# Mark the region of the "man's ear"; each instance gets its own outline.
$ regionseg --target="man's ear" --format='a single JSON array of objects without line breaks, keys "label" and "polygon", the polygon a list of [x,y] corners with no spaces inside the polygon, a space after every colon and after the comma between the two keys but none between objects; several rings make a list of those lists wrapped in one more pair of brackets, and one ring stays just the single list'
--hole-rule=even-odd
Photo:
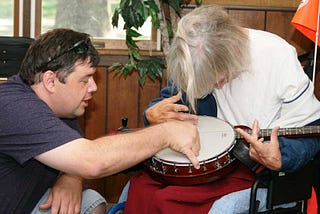
[{"label": "man's ear", "polygon": [[45,71],[42,75],[42,81],[43,85],[49,92],[53,92],[55,88],[56,75],[53,71],[49,70]]}]

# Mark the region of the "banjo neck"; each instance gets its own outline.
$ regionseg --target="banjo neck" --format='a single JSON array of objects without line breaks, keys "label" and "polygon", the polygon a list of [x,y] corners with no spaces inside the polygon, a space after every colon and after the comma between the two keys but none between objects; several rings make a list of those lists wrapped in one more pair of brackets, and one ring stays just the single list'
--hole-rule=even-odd
[{"label": "banjo neck", "polygon": [[[278,136],[281,136],[290,138],[307,137],[316,136],[320,136],[320,126],[305,126],[305,127],[285,128],[280,128],[278,134]],[[261,137],[269,139],[271,135],[272,129],[261,129],[258,134],[258,137],[261,138]],[[243,128],[247,133],[251,134],[252,132],[253,131],[249,128],[244,126],[236,126],[239,128]],[[240,134],[236,133],[236,139],[240,139],[238,140],[244,139]]]}]

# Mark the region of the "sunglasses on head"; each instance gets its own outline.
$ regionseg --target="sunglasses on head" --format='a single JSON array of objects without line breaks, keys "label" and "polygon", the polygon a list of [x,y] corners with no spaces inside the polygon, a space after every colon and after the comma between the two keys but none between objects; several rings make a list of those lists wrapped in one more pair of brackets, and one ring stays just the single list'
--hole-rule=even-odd
[{"label": "sunglasses on head", "polygon": [[71,51],[75,51],[73,52],[78,55],[82,55],[86,53],[88,50],[89,49],[88,44],[88,39],[84,40],[81,40],[77,42],[71,47],[65,51],[58,55],[54,57],[49,59],[47,63],[48,64],[53,61],[67,53]]}]

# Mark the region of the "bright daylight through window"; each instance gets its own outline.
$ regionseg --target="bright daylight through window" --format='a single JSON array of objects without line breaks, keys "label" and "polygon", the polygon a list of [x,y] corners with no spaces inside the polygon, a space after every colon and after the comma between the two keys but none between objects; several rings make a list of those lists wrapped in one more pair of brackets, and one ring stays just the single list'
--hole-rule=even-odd
[{"label": "bright daylight through window", "polygon": [[0,3],[0,35],[3,36],[12,36],[13,34],[13,0],[1,0]]},{"label": "bright daylight through window", "polygon": [[[88,1],[84,0],[42,0],[42,23],[41,32],[43,33],[50,29],[64,27],[87,33],[95,38],[110,39],[125,39],[125,32],[122,30],[124,21],[120,20],[118,29],[112,27],[111,22],[114,10],[119,4],[121,0],[92,0]],[[138,39],[151,40],[151,19],[138,31],[144,36]]]},{"label": "bright daylight through window", "polygon": [[[41,17],[41,34],[51,29],[63,27],[64,28],[69,28],[90,34],[93,38],[100,39],[125,40],[125,32],[123,29],[123,22],[122,17],[119,21],[118,28],[113,28],[111,23],[113,14],[115,8],[119,7],[120,0],[89,0],[91,1],[83,0],[41,0],[42,7],[41,9],[42,15],[36,17]],[[19,1],[9,0],[0,0],[0,36],[13,36],[14,16],[14,4]],[[137,31],[144,36],[139,37],[139,40],[151,40],[152,28],[151,19],[147,19],[149,20]],[[21,6],[19,7],[23,8],[22,3],[25,3],[29,1],[20,1]],[[15,14],[19,17],[21,14]],[[18,20],[22,22],[23,18]],[[18,24],[22,26],[23,22]]]}]

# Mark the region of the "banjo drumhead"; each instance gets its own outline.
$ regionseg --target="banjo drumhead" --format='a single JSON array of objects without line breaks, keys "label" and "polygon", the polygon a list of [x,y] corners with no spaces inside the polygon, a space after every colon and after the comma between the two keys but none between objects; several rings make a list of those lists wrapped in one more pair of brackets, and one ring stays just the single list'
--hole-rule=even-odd
[{"label": "banjo drumhead", "polygon": [[[228,123],[220,119],[214,117],[206,116],[199,116],[199,120],[197,125],[199,133],[200,139],[200,146],[201,146],[198,158],[199,162],[205,161],[213,158],[225,153],[230,150],[234,143],[235,139],[235,133],[233,127]],[[154,157],[158,159],[165,162],[173,162],[176,164],[191,164],[190,160],[183,154],[172,150],[169,148],[159,151]]]}]

